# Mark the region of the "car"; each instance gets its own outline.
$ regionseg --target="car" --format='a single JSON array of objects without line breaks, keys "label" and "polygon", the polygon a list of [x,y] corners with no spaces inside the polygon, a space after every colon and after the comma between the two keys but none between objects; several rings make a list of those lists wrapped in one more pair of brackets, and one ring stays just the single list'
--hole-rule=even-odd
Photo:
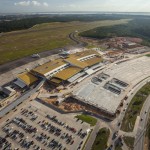
[{"label": "car", "polygon": [[114,132],[112,139],[114,140],[118,135],[118,131]]},{"label": "car", "polygon": [[124,108],[123,111],[126,111],[127,108]]},{"label": "car", "polygon": [[122,124],[119,122],[118,125],[119,126]]}]

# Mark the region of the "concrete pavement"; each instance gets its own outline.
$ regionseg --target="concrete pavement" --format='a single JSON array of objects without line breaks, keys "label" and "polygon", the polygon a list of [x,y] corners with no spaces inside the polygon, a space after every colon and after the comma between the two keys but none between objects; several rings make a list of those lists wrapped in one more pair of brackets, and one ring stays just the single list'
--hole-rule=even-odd
[{"label": "concrete pavement", "polygon": [[35,94],[38,89],[44,84],[45,80],[44,78],[34,89],[32,89],[23,95],[22,96],[11,103],[3,109],[0,111],[0,118],[4,116],[4,115],[8,113],[15,108],[25,100],[27,99],[34,94]]}]

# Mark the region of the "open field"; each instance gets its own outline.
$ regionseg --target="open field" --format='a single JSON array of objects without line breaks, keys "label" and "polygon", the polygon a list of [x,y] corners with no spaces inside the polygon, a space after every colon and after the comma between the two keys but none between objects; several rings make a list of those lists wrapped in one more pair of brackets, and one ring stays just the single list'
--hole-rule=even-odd
[{"label": "open field", "polygon": [[124,117],[121,128],[122,130],[128,132],[132,132],[134,128],[135,122],[138,115],[139,115],[143,105],[148,96],[149,96],[150,92],[150,83],[148,83],[140,89],[136,94],[131,101]]},{"label": "open field", "polygon": [[37,25],[27,30],[16,31],[7,33],[1,33],[0,36],[0,54],[1,52],[0,59],[0,64],[3,64],[10,61],[30,55],[34,53],[36,53],[56,48],[74,44],[68,37],[69,33],[76,31],[74,30],[83,31],[88,30],[97,27],[103,26],[107,26],[125,23],[129,22],[128,21],[127,19],[123,19],[121,20],[108,20],[104,21],[84,22],[74,22],[58,23],[60,22],[52,23],[48,23]]},{"label": "open field", "polygon": [[105,128],[101,128],[103,129],[100,129],[98,133],[96,138],[92,147],[92,150],[105,150],[107,147],[107,143],[110,133],[109,129]]},{"label": "open field", "polygon": [[84,122],[88,123],[92,126],[95,126],[97,122],[97,119],[94,118],[90,116],[86,115],[79,115],[75,117],[83,121]]},{"label": "open field", "polygon": [[129,150],[133,150],[134,142],[135,139],[132,137],[125,136],[124,138],[123,136],[123,139],[126,144],[129,148]]},{"label": "open field", "polygon": [[119,145],[118,144],[115,148],[115,150],[122,150],[122,147]]}]

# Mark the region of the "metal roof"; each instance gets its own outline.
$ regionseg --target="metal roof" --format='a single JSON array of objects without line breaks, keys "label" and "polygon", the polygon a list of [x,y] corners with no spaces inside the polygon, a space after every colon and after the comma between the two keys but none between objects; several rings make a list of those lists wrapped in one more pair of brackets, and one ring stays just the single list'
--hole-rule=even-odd
[{"label": "metal roof", "polygon": [[64,80],[66,80],[70,78],[80,72],[82,70],[80,68],[71,66],[72,67],[69,67],[54,75],[54,77]]},{"label": "metal roof", "polygon": [[35,77],[35,76],[28,72],[21,74],[17,77],[20,79],[22,80],[20,81],[22,81],[27,85],[29,86],[30,85],[38,80],[39,79]]},{"label": "metal roof", "polygon": [[72,54],[70,54],[69,57],[73,57],[77,59],[88,56],[89,55],[95,54],[98,55],[100,54],[96,51],[92,50],[86,50],[84,51],[79,52]]},{"label": "metal roof", "polygon": [[64,59],[56,59],[56,60],[49,62],[37,67],[32,70],[33,71],[40,74],[44,76],[45,74],[61,66],[67,64],[62,60]]},{"label": "metal roof", "polygon": [[88,66],[87,63],[82,62],[76,59],[77,58],[69,57],[71,58],[66,58],[68,59],[64,60],[72,65],[83,69],[87,67]]},{"label": "metal roof", "polygon": [[102,58],[97,56],[95,57],[94,57],[90,59],[84,61],[84,63],[88,64],[86,65],[88,66],[92,66],[98,63],[102,62]]}]

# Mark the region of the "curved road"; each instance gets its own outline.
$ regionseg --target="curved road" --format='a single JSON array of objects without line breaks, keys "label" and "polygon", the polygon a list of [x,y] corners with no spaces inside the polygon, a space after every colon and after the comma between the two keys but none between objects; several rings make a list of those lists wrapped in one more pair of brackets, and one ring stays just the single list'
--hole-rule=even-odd
[{"label": "curved road", "polygon": [[[149,110],[150,106],[150,95],[145,102],[142,108],[140,115],[141,118],[143,118],[143,121],[139,122],[139,124],[137,128],[136,126],[137,130],[135,140],[134,146],[134,150],[143,150],[143,145],[145,133],[145,130],[147,122],[148,115],[149,113],[147,112],[145,115],[145,111],[150,111]],[[146,83],[150,81],[150,77],[146,79],[141,82],[131,90],[128,94],[128,100],[127,98],[126,102],[123,107],[122,110],[128,107],[128,105],[131,101],[134,96]],[[114,127],[112,134],[112,136],[115,132],[120,130],[121,126],[118,126],[118,123],[122,123],[124,117],[126,112],[124,111],[122,111],[117,120],[117,122],[115,126]],[[116,138],[115,141],[114,139],[113,141],[111,137],[111,140],[109,142],[110,145],[115,145]],[[135,135],[133,132],[133,136]],[[128,133],[127,131],[126,133]]]},{"label": "curved road", "polygon": [[[11,70],[26,64],[30,62],[32,62],[36,60],[36,58],[32,58],[31,56],[29,56],[16,60],[12,61],[2,65],[0,65],[0,74],[7,73],[5,72],[11,71]],[[41,57],[42,58],[46,57],[50,55],[58,54],[60,51],[60,50],[64,49],[66,50],[69,48],[67,47],[61,47],[63,48],[58,48],[50,50],[49,50],[39,53]],[[81,48],[79,47],[85,47],[87,44],[84,42],[78,41],[80,40],[75,37],[75,32],[69,34],[69,38],[72,40],[76,43],[75,47]]]}]

